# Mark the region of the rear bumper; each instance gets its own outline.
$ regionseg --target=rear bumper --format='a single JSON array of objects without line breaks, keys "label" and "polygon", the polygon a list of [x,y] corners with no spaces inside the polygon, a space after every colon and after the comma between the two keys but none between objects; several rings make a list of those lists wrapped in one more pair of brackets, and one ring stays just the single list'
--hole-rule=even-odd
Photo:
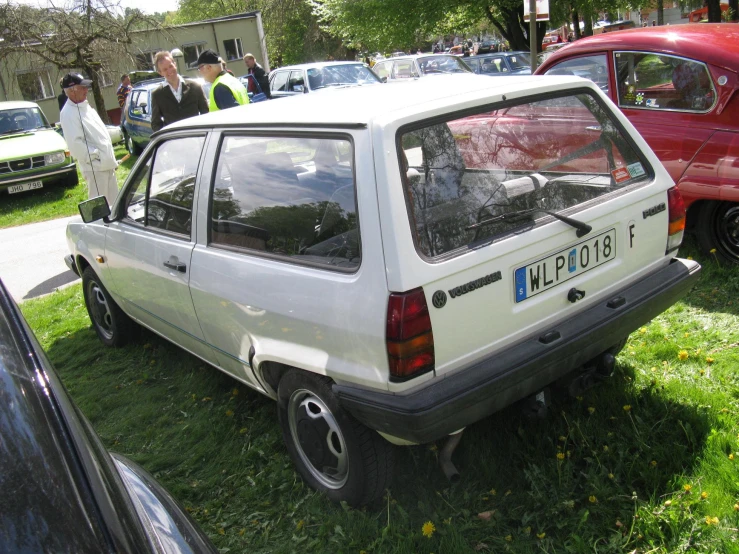
[{"label": "rear bumper", "polygon": [[[686,294],[698,280],[701,268],[695,261],[673,259],[669,265],[654,272],[574,317],[558,325],[445,378],[432,380],[428,386],[405,394],[395,394],[335,384],[333,388],[344,408],[366,426],[393,436],[419,443],[433,441],[475,422],[519,400],[537,392],[567,373],[594,358],[664,311]],[[546,345],[539,339],[547,335]]]}]

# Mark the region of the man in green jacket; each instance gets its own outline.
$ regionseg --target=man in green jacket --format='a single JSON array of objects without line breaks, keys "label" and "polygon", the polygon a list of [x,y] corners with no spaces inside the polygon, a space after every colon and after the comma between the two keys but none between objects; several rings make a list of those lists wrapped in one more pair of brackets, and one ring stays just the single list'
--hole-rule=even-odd
[{"label": "man in green jacket", "polygon": [[209,94],[208,106],[211,112],[234,107],[240,105],[248,104],[249,100],[246,88],[239,80],[222,69],[222,60],[214,50],[206,49],[200,55],[197,60],[198,70],[205,80],[212,84]]}]

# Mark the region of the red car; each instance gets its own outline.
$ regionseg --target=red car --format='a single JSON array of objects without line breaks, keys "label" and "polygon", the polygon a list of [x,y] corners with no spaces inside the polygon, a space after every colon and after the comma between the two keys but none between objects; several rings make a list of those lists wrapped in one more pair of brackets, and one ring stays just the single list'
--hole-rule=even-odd
[{"label": "red car", "polygon": [[739,264],[739,95],[735,94],[739,85],[739,26],[726,23],[650,27],[603,34],[578,40],[548,57],[537,70],[536,74],[573,74],[594,80],[620,108],[649,144],[679,187],[688,209],[688,220],[705,252],[715,250],[721,260]]}]

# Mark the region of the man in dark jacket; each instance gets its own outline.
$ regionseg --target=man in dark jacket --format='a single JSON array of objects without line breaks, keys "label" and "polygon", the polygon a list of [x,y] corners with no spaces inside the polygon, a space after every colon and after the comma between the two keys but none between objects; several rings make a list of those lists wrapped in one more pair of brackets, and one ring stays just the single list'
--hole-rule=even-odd
[{"label": "man in dark jacket", "polygon": [[[264,69],[257,63],[253,54],[247,53],[243,58],[248,70],[248,74],[252,75],[259,85],[261,92],[265,93],[268,98],[271,98],[268,75]],[[257,90],[250,90],[249,92],[257,93]]]},{"label": "man in dark jacket", "polygon": [[152,93],[152,118],[151,125],[154,132],[173,122],[209,112],[207,100],[199,83],[195,81],[183,79],[178,73],[176,65],[170,53],[163,51],[157,53],[154,60],[155,67],[158,73],[167,80]]}]

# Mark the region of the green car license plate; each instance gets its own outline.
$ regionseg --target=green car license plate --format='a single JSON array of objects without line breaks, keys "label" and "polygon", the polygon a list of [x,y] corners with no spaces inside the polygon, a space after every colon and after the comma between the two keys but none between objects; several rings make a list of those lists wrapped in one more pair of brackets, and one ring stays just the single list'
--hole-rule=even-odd
[{"label": "green car license plate", "polygon": [[31,190],[43,188],[43,184],[42,181],[33,181],[27,183],[16,185],[9,186],[7,190],[9,194],[17,193],[26,191]]},{"label": "green car license plate", "polygon": [[517,268],[514,273],[515,295],[515,302],[520,302],[539,294],[605,263],[616,258],[616,232],[614,228],[600,234],[522,267]]}]

